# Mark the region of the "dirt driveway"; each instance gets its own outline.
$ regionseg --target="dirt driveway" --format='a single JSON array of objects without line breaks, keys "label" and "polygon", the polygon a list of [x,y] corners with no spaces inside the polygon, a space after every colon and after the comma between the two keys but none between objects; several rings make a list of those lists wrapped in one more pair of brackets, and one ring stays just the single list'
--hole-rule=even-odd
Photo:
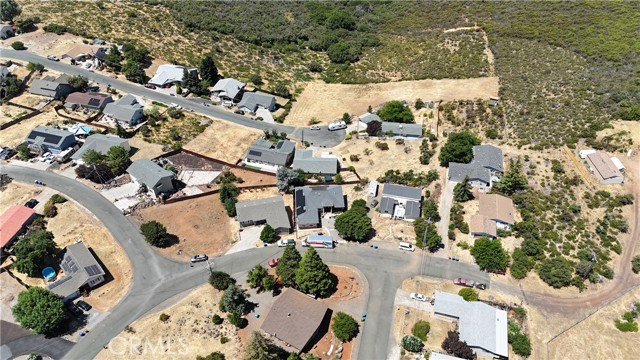
[{"label": "dirt driveway", "polygon": [[407,81],[373,84],[326,84],[322,82],[313,82],[308,84],[302,93],[293,104],[291,111],[286,120],[287,125],[306,126],[311,118],[315,117],[323,123],[327,123],[341,117],[343,113],[358,115],[365,113],[369,105],[375,106],[390,100],[399,100],[414,101],[418,98],[425,100],[437,100],[449,101],[457,99],[474,99],[478,98],[487,99],[493,96],[498,96],[499,81],[497,77],[484,77],[486,78],[429,80]]}]

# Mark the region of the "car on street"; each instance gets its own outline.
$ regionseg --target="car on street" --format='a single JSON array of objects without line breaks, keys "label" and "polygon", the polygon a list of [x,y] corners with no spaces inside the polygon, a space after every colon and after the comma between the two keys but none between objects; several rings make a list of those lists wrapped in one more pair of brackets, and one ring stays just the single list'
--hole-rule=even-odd
[{"label": "car on street", "polygon": [[82,300],[80,300],[76,302],[76,304],[78,307],[86,312],[88,312],[90,309],[91,311],[92,306],[84,301]]},{"label": "car on street", "polygon": [[399,245],[399,249],[402,250],[406,251],[413,252],[415,251],[415,247],[411,244],[406,242],[400,242]]},{"label": "car on street", "polygon": [[377,199],[373,199],[370,204],[370,205],[372,208],[376,207],[379,203]]},{"label": "car on street", "polygon": [[183,91],[181,95],[183,97],[187,97],[190,93],[191,91],[188,89],[187,89]]},{"label": "car on street", "polygon": [[199,262],[206,261],[208,260],[208,256],[204,254],[196,254],[198,255],[194,255],[191,259],[191,263],[195,263]]},{"label": "car on street", "polygon": [[14,156],[17,152],[13,149],[6,147],[0,151],[0,160],[7,160]]},{"label": "car on street", "polygon": [[285,247],[290,245],[295,246],[295,240],[291,239],[282,239],[277,242],[278,247]]},{"label": "car on street", "polygon": [[148,84],[144,84],[144,87],[150,89],[156,89],[156,86],[152,84],[146,83]]},{"label": "car on street", "polygon": [[243,115],[246,113],[242,110],[238,109],[233,112],[236,114]]},{"label": "car on street", "polygon": [[279,258],[273,258],[268,261],[268,265],[272,268],[276,267],[279,261]]},{"label": "car on street", "polygon": [[477,283],[476,282],[475,287],[481,290],[485,290],[486,288],[486,284],[482,283]]},{"label": "car on street", "polygon": [[39,203],[38,200],[34,199],[31,199],[27,201],[24,206],[33,209]]},{"label": "car on street", "polygon": [[457,285],[469,287],[473,287],[477,284],[472,280],[468,280],[464,278],[455,278],[454,280],[454,284]]},{"label": "car on street", "polygon": [[56,56],[50,55],[48,55],[47,58],[48,60],[55,61],[59,61],[59,60]]},{"label": "car on street", "polygon": [[67,310],[73,315],[77,317],[81,316],[83,315],[83,311],[79,309],[76,305],[70,302],[66,305]]},{"label": "car on street", "polygon": [[309,129],[312,130],[320,130],[320,126],[314,125],[312,127],[311,125]]},{"label": "car on street", "polygon": [[425,295],[418,293],[411,293],[409,298],[420,301],[425,302],[429,301],[429,300]]}]

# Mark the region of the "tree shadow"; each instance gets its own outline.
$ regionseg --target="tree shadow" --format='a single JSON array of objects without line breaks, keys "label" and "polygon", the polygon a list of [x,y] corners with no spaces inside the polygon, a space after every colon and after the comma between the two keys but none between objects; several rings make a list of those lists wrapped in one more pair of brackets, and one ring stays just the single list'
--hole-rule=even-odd
[{"label": "tree shadow", "polygon": [[167,235],[166,233],[166,240],[164,246],[161,246],[161,248],[167,248],[180,243],[179,237],[173,234],[168,233]]}]

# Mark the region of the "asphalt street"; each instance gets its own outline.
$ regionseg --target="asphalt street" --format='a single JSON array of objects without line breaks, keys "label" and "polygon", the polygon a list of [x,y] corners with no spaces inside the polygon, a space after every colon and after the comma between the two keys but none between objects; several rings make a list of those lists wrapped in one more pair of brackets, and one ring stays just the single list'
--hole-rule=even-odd
[{"label": "asphalt street", "polygon": [[[107,228],[129,256],[133,269],[133,281],[127,296],[111,310],[111,314],[98,324],[66,354],[65,359],[84,359],[93,357],[128,325],[171,297],[206,283],[209,270],[203,262],[192,268],[186,263],[175,262],[162,257],[151,249],[140,234],[136,225],[101,195],[85,185],[55,173],[10,165],[2,165],[0,172],[9,174],[15,181],[33,183],[35,179],[43,181],[45,185],[59,191],[91,211]],[[319,253],[327,263],[353,265],[364,274],[369,284],[369,297],[366,311],[368,320],[363,325],[359,359],[384,359],[386,353],[392,321],[394,296],[397,289],[405,278],[420,274],[448,279],[461,276],[489,283],[489,275],[479,270],[477,266],[429,256],[421,260],[422,255],[395,250],[374,249],[364,245],[345,245],[332,250],[321,249]],[[214,268],[233,274],[249,271],[254,264],[263,262],[281,253],[282,248],[267,247],[248,250],[212,259]]]}]

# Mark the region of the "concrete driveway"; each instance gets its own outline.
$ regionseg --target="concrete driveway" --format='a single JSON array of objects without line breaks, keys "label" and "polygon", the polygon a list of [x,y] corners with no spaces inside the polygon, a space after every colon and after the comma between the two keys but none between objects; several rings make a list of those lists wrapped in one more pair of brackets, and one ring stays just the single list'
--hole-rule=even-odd
[{"label": "concrete driveway", "polygon": [[293,136],[298,139],[309,142],[312,145],[321,148],[331,148],[341,143],[344,139],[346,135],[346,131],[344,130],[329,131],[326,126],[321,126],[319,130],[310,130],[309,127],[302,128],[298,128],[293,132]]}]

